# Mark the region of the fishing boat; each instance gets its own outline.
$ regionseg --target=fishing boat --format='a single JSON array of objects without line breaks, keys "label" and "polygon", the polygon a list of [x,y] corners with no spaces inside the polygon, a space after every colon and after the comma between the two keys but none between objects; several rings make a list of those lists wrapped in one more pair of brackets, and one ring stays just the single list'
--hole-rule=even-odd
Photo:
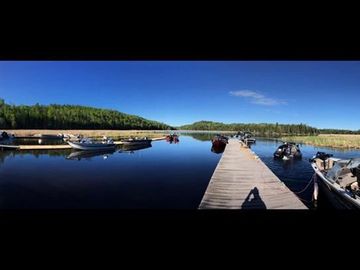
[{"label": "fishing boat", "polygon": [[123,152],[131,152],[139,150],[146,149],[152,147],[152,145],[150,144],[130,144],[126,145],[121,145],[120,151]]},{"label": "fishing boat", "polygon": [[256,142],[256,140],[253,136],[253,134],[249,132],[245,132],[241,137],[241,140],[246,144],[252,144]]},{"label": "fishing boat", "polygon": [[216,135],[212,140],[212,146],[216,148],[218,148],[225,147],[228,142],[228,138],[224,136],[220,135]]},{"label": "fishing boat", "polygon": [[223,153],[225,149],[226,145],[222,145],[214,146],[214,144],[211,148],[211,152],[218,154]]},{"label": "fishing boat", "polygon": [[170,135],[172,134],[166,136],[166,141],[170,142],[171,143],[178,143],[179,141],[178,136],[179,135],[175,134]]},{"label": "fishing boat", "polygon": [[318,152],[311,160],[310,158],[311,165],[315,172],[317,177],[317,181],[320,187],[326,196],[335,208],[342,209],[360,209],[360,192],[359,188],[360,184],[360,158],[345,159],[333,158],[332,155],[322,152]]},{"label": "fishing boat", "polygon": [[146,138],[141,139],[135,138],[128,138],[130,139],[121,140],[121,143],[124,145],[144,145],[151,144],[152,140],[145,137]]},{"label": "fishing boat", "polygon": [[14,138],[14,135],[9,133],[5,131],[0,131],[0,140],[10,140]]},{"label": "fishing boat", "polygon": [[299,145],[293,142],[285,142],[281,145],[280,145],[274,153],[274,158],[279,159],[287,160],[292,158],[296,159],[300,159],[302,158],[302,154],[300,150]]},{"label": "fishing boat", "polygon": [[50,134],[36,134],[32,137],[34,138],[49,139],[63,139],[63,134],[56,134],[58,135]]},{"label": "fishing boat", "polygon": [[72,148],[80,150],[93,151],[109,149],[113,149],[117,146],[115,145],[112,139],[106,139],[101,142],[95,142],[88,138],[84,138],[78,142],[67,141],[67,142]]}]

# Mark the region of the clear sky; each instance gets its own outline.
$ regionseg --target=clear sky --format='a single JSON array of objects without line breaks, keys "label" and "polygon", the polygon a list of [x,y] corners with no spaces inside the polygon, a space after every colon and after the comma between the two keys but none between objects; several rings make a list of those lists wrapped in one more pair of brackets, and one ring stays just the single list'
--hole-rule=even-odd
[{"label": "clear sky", "polygon": [[320,128],[360,129],[360,62],[355,61],[205,61],[25,61],[0,61],[0,95],[7,103],[19,105],[46,104],[75,104],[113,109],[166,123],[175,126],[202,120],[208,120],[229,123],[236,122],[249,123],[274,122],[285,123],[304,123]]}]

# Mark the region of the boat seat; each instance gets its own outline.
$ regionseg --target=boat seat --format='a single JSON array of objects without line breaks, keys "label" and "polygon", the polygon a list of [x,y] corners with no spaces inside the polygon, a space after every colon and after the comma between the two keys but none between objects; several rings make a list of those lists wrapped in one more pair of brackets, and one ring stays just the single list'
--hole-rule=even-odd
[{"label": "boat seat", "polygon": [[344,187],[348,186],[357,181],[356,177],[354,177],[351,173],[347,173],[347,174],[340,175],[338,179],[338,184],[339,182],[340,186],[346,188]]},{"label": "boat seat", "polygon": [[[318,158],[316,160],[316,165],[320,170],[324,170],[324,161]],[[326,169],[331,169],[334,165],[334,160],[330,159],[326,160],[325,163]]]}]

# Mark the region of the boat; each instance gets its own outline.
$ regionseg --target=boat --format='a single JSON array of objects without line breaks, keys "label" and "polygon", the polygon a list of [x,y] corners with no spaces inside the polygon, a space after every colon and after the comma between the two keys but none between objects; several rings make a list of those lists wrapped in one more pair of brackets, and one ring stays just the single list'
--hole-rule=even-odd
[{"label": "boat", "polygon": [[106,159],[109,154],[113,154],[115,151],[114,147],[110,149],[99,150],[89,151],[78,150],[71,153],[66,157],[66,159],[75,160],[80,160],[83,158],[87,159],[93,157],[102,155]]},{"label": "boat", "polygon": [[225,149],[226,145],[216,145],[218,146],[213,145],[211,148],[211,152],[218,154],[223,153]]},{"label": "boat", "polygon": [[302,158],[302,154],[298,144],[297,144],[293,142],[285,142],[281,145],[280,145],[274,153],[274,158],[279,159],[287,160],[292,158],[296,159],[300,159]]},{"label": "boat", "polygon": [[5,131],[0,131],[0,141],[3,140],[10,140],[14,138],[14,135],[9,133]]},{"label": "boat", "polygon": [[246,144],[252,144],[256,142],[256,139],[254,138],[252,133],[250,132],[245,132],[240,135],[240,140],[241,140]]},{"label": "boat", "polygon": [[144,149],[152,147],[152,145],[150,144],[130,144],[126,145],[121,145],[121,150],[119,151],[124,152],[131,152]]},{"label": "boat", "polygon": [[103,141],[101,142],[95,142],[91,140],[88,138],[84,138],[78,142],[67,141],[67,142],[72,148],[80,150],[93,151],[109,149],[113,149],[117,146],[115,145],[112,139],[103,139]]},{"label": "boat", "polygon": [[179,135],[175,134],[170,135],[172,134],[166,136],[166,141],[171,142],[169,143],[175,142],[173,143],[178,143],[179,141],[178,136]]},{"label": "boat", "polygon": [[32,137],[36,138],[45,139],[63,139],[63,134],[53,135],[55,134],[36,134]]},{"label": "boat", "polygon": [[121,140],[121,143],[124,145],[132,145],[151,144],[152,140],[145,137],[146,138],[141,139],[135,138],[131,138],[123,140]]},{"label": "boat", "polygon": [[325,195],[334,207],[340,209],[360,209],[360,192],[359,188],[360,184],[360,158],[344,159],[335,158],[330,154],[322,152],[318,152],[314,157],[310,159],[311,165],[316,175],[317,182]]},{"label": "boat", "polygon": [[216,135],[212,140],[212,146],[216,148],[218,148],[225,147],[228,142],[228,138],[224,136],[220,135]]}]

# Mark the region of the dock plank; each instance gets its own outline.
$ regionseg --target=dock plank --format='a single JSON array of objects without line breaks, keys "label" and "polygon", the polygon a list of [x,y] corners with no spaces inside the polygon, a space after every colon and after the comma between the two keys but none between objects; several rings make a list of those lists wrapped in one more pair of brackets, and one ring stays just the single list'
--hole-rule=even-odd
[{"label": "dock plank", "polygon": [[221,158],[214,172],[199,206],[199,209],[308,209],[295,194],[291,192],[281,180],[247,147],[236,139],[230,139]]}]

